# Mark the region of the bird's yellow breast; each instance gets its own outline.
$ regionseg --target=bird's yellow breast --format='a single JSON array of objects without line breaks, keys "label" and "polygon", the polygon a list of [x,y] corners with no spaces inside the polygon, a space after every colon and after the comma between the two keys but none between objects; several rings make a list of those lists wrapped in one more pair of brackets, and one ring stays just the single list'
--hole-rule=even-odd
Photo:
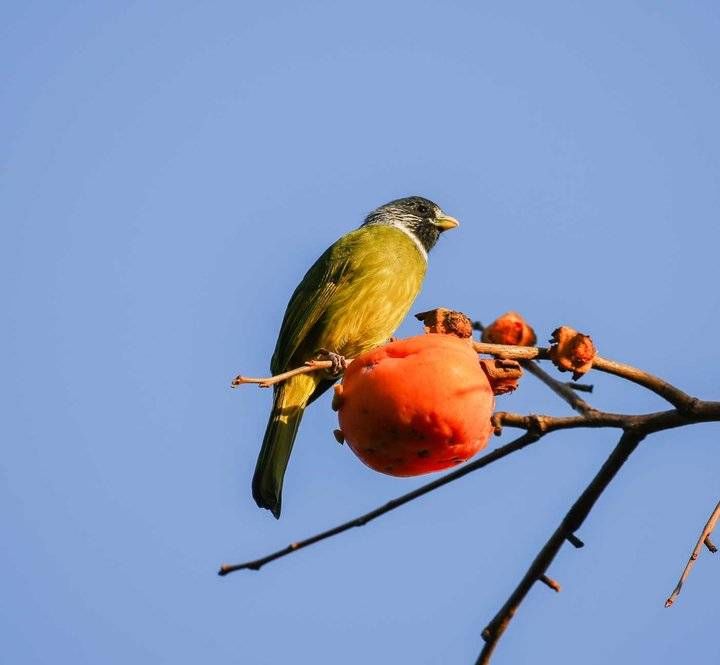
[{"label": "bird's yellow breast", "polygon": [[364,351],[385,343],[403,320],[419,292],[426,272],[427,260],[415,243],[404,231],[388,226],[367,226],[348,234],[353,246],[348,255],[349,264],[346,278],[335,293],[322,318],[319,346],[348,357],[353,357]]}]

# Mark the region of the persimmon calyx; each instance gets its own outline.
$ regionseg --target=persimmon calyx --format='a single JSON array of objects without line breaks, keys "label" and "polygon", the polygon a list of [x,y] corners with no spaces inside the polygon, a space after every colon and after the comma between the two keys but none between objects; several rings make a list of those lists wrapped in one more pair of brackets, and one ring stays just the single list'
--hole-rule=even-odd
[{"label": "persimmon calyx", "polygon": [[437,308],[435,309],[415,314],[415,318],[419,320],[423,323],[425,333],[446,334],[453,335],[462,339],[470,339],[473,332],[472,321],[468,316],[462,313],[444,308]]},{"label": "persimmon calyx", "polygon": [[518,362],[514,360],[502,359],[480,359],[480,364],[487,377],[493,392],[495,396],[514,391],[518,386],[519,380],[523,374],[523,370]]}]

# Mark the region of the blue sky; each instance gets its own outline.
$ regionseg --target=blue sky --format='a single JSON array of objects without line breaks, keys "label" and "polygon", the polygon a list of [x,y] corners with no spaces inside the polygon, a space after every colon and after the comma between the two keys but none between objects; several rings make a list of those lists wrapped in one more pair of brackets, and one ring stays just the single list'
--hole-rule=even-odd
[{"label": "blue sky", "polygon": [[[270,402],[269,392],[228,388],[235,373],[264,373],[287,299],[311,261],[371,209],[394,197],[415,193],[431,197],[463,223],[433,250],[428,277],[413,312],[446,305],[487,321],[510,308],[524,312],[543,340],[560,323],[591,333],[602,354],[655,372],[702,397],[718,399],[718,211],[720,207],[720,10],[715,2],[611,2],[605,3],[369,2],[359,3],[9,2],[0,11],[1,108],[0,285],[4,307],[0,497],[5,579],[0,615],[3,661],[10,663],[385,663],[470,663],[481,647],[480,632],[616,441],[614,432],[564,432],[377,521],[257,572],[216,578],[218,563],[254,557],[371,508],[425,481],[375,475],[332,439],[335,417],[326,398],[308,410],[288,473],[281,521],[254,507],[249,485]],[[585,549],[564,548],[549,572],[564,585],[561,595],[535,587],[497,650],[495,662],[618,663],[716,660],[718,560],[704,553],[674,609],[663,608],[702,525],[718,499],[718,427],[707,425],[648,438],[599,503],[580,533]],[[598,375],[593,401],[598,407],[633,413],[663,408],[658,399]],[[528,376],[517,393],[498,401],[502,409],[566,414],[565,406]],[[420,331],[410,319],[400,334]]]}]

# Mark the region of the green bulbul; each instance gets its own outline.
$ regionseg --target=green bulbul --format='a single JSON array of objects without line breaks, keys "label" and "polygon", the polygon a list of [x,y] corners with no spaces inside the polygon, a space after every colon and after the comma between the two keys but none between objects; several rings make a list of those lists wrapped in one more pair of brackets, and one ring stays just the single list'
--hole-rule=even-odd
[{"label": "green bulbul", "polygon": [[[271,362],[272,375],[303,365],[322,351],[334,358],[356,356],[387,341],[406,315],[419,292],[427,269],[427,256],[442,232],[458,226],[458,221],[447,215],[433,201],[415,196],[392,201],[371,212],[359,228],[344,235],[326,250],[308,271],[294,292],[287,307]],[[280,517],[283,479],[292,448],[305,407],[331,387],[338,377],[324,371],[295,376],[274,387],[273,405],[252,482],[253,496],[258,505],[272,511],[276,518]]]}]

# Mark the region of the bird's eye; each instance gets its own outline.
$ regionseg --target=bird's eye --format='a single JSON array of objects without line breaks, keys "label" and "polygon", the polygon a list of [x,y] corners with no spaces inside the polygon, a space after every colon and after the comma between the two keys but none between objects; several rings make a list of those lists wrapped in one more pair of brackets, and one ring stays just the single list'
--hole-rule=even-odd
[{"label": "bird's eye", "polygon": [[425,214],[429,212],[428,208],[425,204],[419,203],[416,207],[417,212],[421,214]]}]

